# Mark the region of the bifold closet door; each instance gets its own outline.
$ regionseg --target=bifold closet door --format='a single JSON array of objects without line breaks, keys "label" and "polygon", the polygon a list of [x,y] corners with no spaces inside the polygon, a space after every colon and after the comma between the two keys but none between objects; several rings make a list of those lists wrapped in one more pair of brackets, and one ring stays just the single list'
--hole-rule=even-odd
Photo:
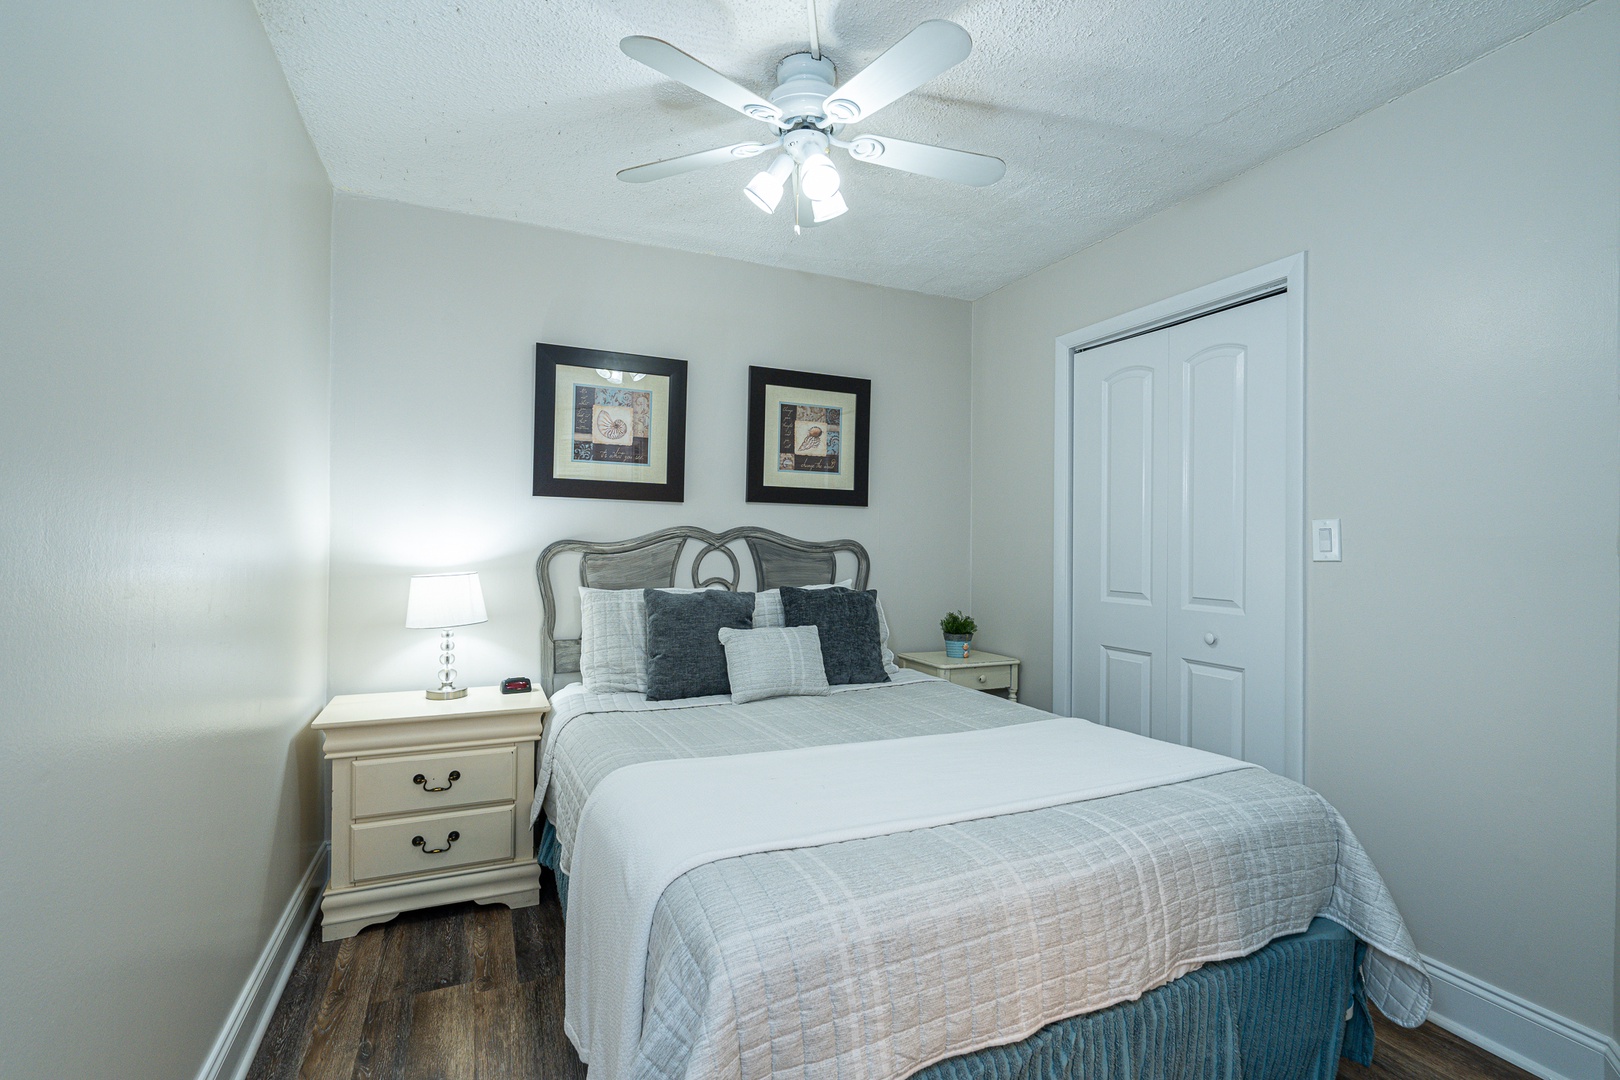
[{"label": "bifold closet door", "polygon": [[1168,603],[1165,533],[1170,485],[1165,469],[1173,455],[1166,418],[1173,410],[1165,343],[1160,334],[1148,334],[1077,354],[1074,359],[1074,468],[1072,688],[1075,715],[1146,736],[1165,737]]},{"label": "bifold closet door", "polygon": [[1235,756],[1284,773],[1284,719],[1286,559],[1286,307],[1279,295],[1075,355],[1073,687],[1076,713],[1115,727]]}]

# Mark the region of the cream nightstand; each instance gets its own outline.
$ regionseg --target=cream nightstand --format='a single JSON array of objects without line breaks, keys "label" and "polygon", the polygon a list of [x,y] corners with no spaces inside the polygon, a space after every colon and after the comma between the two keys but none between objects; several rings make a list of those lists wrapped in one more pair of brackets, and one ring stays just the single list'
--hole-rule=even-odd
[{"label": "cream nightstand", "polygon": [[1009,701],[1017,702],[1020,660],[1014,658],[975,650],[965,659],[950,658],[944,651],[897,654],[896,660],[900,667],[916,670],[967,687],[988,691],[1006,689]]},{"label": "cream nightstand", "polygon": [[534,856],[529,819],[534,787],[535,750],[550,703],[542,692],[502,695],[497,687],[476,687],[457,700],[429,701],[421,691],[335,696],[311,724],[324,735],[324,756],[331,764],[331,875],[322,903],[322,940],[350,937],[369,924],[386,921],[407,910],[468,900],[522,907],[538,903],[539,868]]}]

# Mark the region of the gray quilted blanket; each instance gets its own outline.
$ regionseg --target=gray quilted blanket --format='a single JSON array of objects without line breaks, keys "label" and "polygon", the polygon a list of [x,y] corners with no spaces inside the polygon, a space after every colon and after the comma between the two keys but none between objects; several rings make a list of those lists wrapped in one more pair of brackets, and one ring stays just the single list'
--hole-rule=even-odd
[{"label": "gray quilted blanket", "polygon": [[[937,1060],[1025,1037],[1049,1022],[1127,1000],[1212,960],[1247,954],[1323,913],[1374,946],[1367,968],[1369,994],[1394,1020],[1416,1025],[1428,1012],[1429,982],[1387,890],[1340,816],[1314,792],[1261,770],[1249,769],[1080,803],[796,850],[764,852],[708,863],[684,874],[665,891],[653,914],[639,1048],[625,1075],[633,1077],[867,1077],[897,1080]],[[542,749],[542,799],[567,853],[586,797],[600,780],[623,764],[975,729],[1040,719],[1048,715],[931,679],[830,697],[659,710],[642,701],[561,693]]]}]

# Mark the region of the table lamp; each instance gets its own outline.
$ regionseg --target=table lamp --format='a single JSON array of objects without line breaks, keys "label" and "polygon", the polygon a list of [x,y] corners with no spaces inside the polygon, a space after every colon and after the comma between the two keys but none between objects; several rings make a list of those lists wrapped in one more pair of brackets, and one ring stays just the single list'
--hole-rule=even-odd
[{"label": "table lamp", "polygon": [[486,622],[487,615],[477,572],[416,575],[411,578],[406,615],[406,628],[441,628],[439,688],[426,690],[426,698],[434,700],[446,700],[464,697],[468,689],[454,687],[454,627]]}]

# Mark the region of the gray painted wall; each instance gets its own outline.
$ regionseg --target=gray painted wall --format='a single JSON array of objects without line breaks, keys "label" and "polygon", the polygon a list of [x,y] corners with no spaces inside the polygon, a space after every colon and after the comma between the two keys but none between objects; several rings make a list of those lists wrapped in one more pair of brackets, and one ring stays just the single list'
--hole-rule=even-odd
[{"label": "gray painted wall", "polygon": [[1620,249],[1620,2],[1604,0],[1240,177],[974,304],[973,365],[973,613],[998,649],[1022,656],[1030,702],[1048,704],[1051,685],[1051,407],[1055,337],[1304,249],[1307,253],[1307,516],[1343,518],[1344,563],[1307,569],[1307,779],[1343,811],[1388,879],[1421,947],[1443,961],[1600,1031],[1615,1031],[1616,731],[1620,414],[1617,404],[1617,253]]},{"label": "gray painted wall", "polygon": [[[679,522],[717,529],[750,522],[811,539],[854,538],[867,545],[898,647],[938,647],[937,618],[968,601],[968,396],[970,305],[961,302],[668,250],[600,240],[524,225],[340,195],[334,216],[331,684],[335,694],[427,685],[436,666],[436,632],[403,628],[409,575],[452,568],[480,571],[490,621],[457,631],[462,684],[491,683],[508,674],[538,675],[539,597],[532,566],[540,550],[553,539],[623,539]],[[679,358],[690,363],[685,504],[545,498],[531,496],[534,345],[538,341]],[[870,507],[826,508],[748,504],[744,497],[744,432],[749,364],[867,377],[874,381]]]},{"label": "gray painted wall", "polygon": [[322,837],[320,783],[305,725],[325,698],[330,190],[252,5],[244,0],[158,0],[140,5],[76,2],[4,5],[0,26],[0,376],[0,619],[8,664],[1,723],[7,747],[0,816],[0,1076],[171,1079],[195,1074]]}]

